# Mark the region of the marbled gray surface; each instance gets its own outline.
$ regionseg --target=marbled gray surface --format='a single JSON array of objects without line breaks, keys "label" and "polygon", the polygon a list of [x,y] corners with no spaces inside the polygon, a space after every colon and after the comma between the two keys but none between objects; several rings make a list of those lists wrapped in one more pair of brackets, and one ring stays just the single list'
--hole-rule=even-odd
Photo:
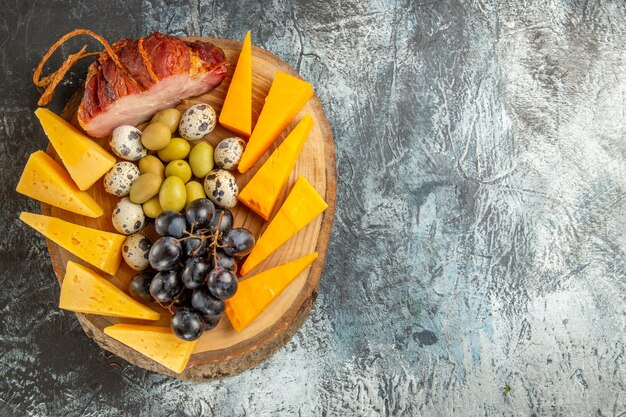
[{"label": "marbled gray surface", "polygon": [[[94,1],[3,1],[0,14],[0,144],[3,230],[1,244],[0,345],[0,416],[316,415],[448,415],[471,416],[528,415],[617,416],[626,414],[625,320],[626,262],[626,3],[616,0],[388,1],[384,0],[237,2],[112,1],[98,7]],[[255,43],[281,56],[312,82],[332,124],[337,149],[338,205],[320,296],[310,319],[290,342],[265,364],[233,378],[204,384],[184,383],[138,369],[104,352],[85,336],[73,315],[56,309],[59,292],[43,242],[16,220],[19,211],[36,209],[35,203],[12,192],[28,153],[45,146],[45,139],[32,114],[38,94],[29,79],[43,52],[57,37],[75,27],[88,27],[110,39],[159,31],[181,35],[208,35],[239,39],[251,28]],[[57,111],[84,75],[85,64],[76,68],[53,103]]]}]

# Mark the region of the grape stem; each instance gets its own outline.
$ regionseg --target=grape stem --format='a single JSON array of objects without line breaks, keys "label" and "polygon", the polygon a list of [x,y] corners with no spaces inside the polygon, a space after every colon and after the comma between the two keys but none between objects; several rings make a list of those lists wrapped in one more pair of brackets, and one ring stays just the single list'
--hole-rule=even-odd
[{"label": "grape stem", "polygon": [[211,249],[213,249],[213,264],[215,265],[217,262],[217,248],[224,247],[218,243],[219,240],[222,236],[222,231],[219,229],[222,224],[222,220],[224,217],[224,213],[220,211],[220,217],[217,222],[217,225],[203,230],[209,230],[208,234],[204,235],[201,228],[200,233],[194,234],[194,224],[191,225],[191,230],[188,231],[186,230],[182,232],[187,236],[176,239],[175,242],[178,243],[182,242],[188,239],[200,239],[201,243],[191,254],[194,258],[200,251],[205,240],[211,239]]},{"label": "grape stem", "polygon": [[217,264],[217,254],[218,240],[221,236],[221,229],[220,231],[221,224],[223,217],[223,212],[220,212],[220,214],[217,225],[215,228],[215,232],[213,234],[213,240],[212,244],[213,254],[213,262],[214,268]]},{"label": "grape stem", "polygon": [[[223,212],[221,212],[216,226],[208,229],[201,229],[198,234],[194,234],[194,224],[191,225],[190,231],[182,231],[187,236],[176,239],[175,242],[179,243],[185,240],[193,238],[200,239],[201,243],[192,253],[192,257],[195,257],[202,247],[206,240],[211,239],[210,245],[213,253],[213,261],[215,266],[217,263],[217,247],[223,247],[217,243],[221,237],[222,233],[220,229],[223,218]],[[168,310],[172,314],[174,314],[173,309],[174,300],[168,305],[164,305],[157,300],[155,300],[161,307]],[[209,234],[204,234],[202,230],[208,230]],[[185,290],[182,288],[181,292]]]},{"label": "grape stem", "polygon": [[[169,311],[172,315],[174,314],[173,307],[174,302],[172,299],[172,302],[167,305],[162,304],[161,302],[155,299],[155,302],[161,307]],[[184,290],[184,289],[177,294],[177,296]]]},{"label": "grape stem", "polygon": [[[201,229],[198,234],[194,234],[194,224],[191,225],[190,231],[182,231],[187,236],[176,239],[175,242],[180,243],[188,239],[194,238],[202,240],[200,245],[192,252],[191,256],[195,257],[201,249],[205,240],[209,239],[213,239],[211,245],[214,249],[214,262],[216,257],[216,247],[221,247],[217,242],[221,236],[220,228],[223,217],[223,213],[220,213],[220,215],[217,226],[209,229]],[[209,230],[209,234],[204,234],[202,230]],[[211,229],[215,229],[212,234]]]}]

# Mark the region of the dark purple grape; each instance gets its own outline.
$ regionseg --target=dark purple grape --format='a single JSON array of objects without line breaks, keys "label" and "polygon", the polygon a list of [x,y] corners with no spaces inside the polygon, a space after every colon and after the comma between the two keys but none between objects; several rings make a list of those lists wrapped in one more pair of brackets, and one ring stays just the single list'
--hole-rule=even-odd
[{"label": "dark purple grape", "polygon": [[169,271],[163,271],[156,274],[152,280],[150,287],[150,294],[155,300],[161,303],[170,303],[178,293],[182,290],[183,286],[177,271],[171,270]]},{"label": "dark purple grape", "polygon": [[205,282],[210,266],[208,261],[203,258],[190,258],[185,261],[181,276],[183,284],[190,289],[197,289]]},{"label": "dark purple grape", "polygon": [[209,244],[209,240],[205,240],[198,238],[188,237],[183,239],[181,245],[182,245],[183,253],[188,257],[196,257],[205,255],[207,252]]},{"label": "dark purple grape", "polygon": [[238,266],[235,258],[227,255],[220,250],[218,250],[215,257],[210,256],[211,262],[212,267],[214,268],[218,266],[232,271],[233,273],[237,273]]},{"label": "dark purple grape", "polygon": [[224,312],[225,305],[223,301],[214,297],[207,289],[203,288],[193,291],[191,298],[191,306],[195,309],[205,318],[219,316]]},{"label": "dark purple grape", "polygon": [[154,273],[145,271],[136,275],[131,279],[129,283],[128,290],[131,296],[136,299],[141,301],[148,302],[153,301],[152,297],[150,293],[150,285],[152,280],[154,276]]},{"label": "dark purple grape", "polygon": [[155,270],[160,271],[170,270],[176,266],[181,257],[182,251],[180,243],[174,237],[165,236],[156,241],[151,248],[149,254],[149,260],[150,264]]},{"label": "dark purple grape", "polygon": [[181,238],[187,226],[185,218],[182,214],[176,211],[169,210],[161,213],[155,220],[155,228],[157,233],[162,236],[169,236],[177,238]]},{"label": "dark purple grape", "polygon": [[188,308],[183,308],[175,313],[171,321],[171,329],[176,336],[184,340],[191,341],[198,339],[203,333],[204,322],[200,314],[195,310]]},{"label": "dark purple grape", "polygon": [[[234,223],[234,219],[231,211],[227,209],[223,208],[216,208],[212,219],[210,223],[210,227],[217,227],[218,223],[220,224],[220,231],[225,232],[231,229]],[[220,223],[220,214],[222,218]]]},{"label": "dark purple grape", "polygon": [[225,300],[230,298],[235,294],[238,285],[236,275],[231,271],[220,267],[216,267],[209,272],[207,281],[207,285],[209,290],[213,296],[221,300]]},{"label": "dark purple grape", "polygon": [[233,228],[225,233],[222,239],[222,249],[226,255],[240,257],[248,255],[251,251],[255,244],[255,239],[251,232],[244,228]]},{"label": "dark purple grape", "polygon": [[204,317],[204,326],[205,330],[210,330],[216,327],[221,319],[221,315],[218,316]]},{"label": "dark purple grape", "polygon": [[200,229],[208,227],[213,217],[215,211],[215,207],[212,201],[206,198],[200,198],[202,199],[197,199],[190,203],[185,213],[187,223],[194,228],[194,230]]},{"label": "dark purple grape", "polygon": [[186,307],[190,305],[191,299],[191,298],[193,291],[186,288],[185,288],[175,296],[173,300],[173,305],[176,307]]}]

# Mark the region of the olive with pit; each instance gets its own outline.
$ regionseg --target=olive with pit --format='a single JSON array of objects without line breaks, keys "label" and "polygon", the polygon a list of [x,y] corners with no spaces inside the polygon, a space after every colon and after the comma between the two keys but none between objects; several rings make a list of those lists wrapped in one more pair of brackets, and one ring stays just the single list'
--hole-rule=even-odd
[{"label": "olive with pit", "polygon": [[131,187],[129,196],[131,201],[136,204],[142,204],[158,194],[163,180],[156,174],[149,172],[139,176],[134,182]]},{"label": "olive with pit", "polygon": [[168,177],[175,176],[180,178],[184,182],[182,183],[186,183],[191,179],[192,173],[191,169],[189,165],[186,161],[182,160],[176,160],[169,162],[165,169],[165,176]]},{"label": "olive with pit", "polygon": [[168,126],[168,127],[173,134],[178,128],[179,123],[182,115],[181,112],[174,108],[159,111],[154,115],[152,119],[152,123],[156,122],[160,122]]},{"label": "olive with pit", "polygon": [[161,206],[159,201],[159,197],[158,195],[143,203],[142,208],[146,216],[150,218],[156,218],[164,211]]},{"label": "olive with pit", "polygon": [[206,196],[203,185],[196,181],[190,181],[186,183],[186,190],[187,196],[185,208],[187,208],[191,202],[197,199],[206,198]]},{"label": "olive with pit", "polygon": [[157,151],[162,149],[166,147],[170,141],[171,137],[171,132],[169,127],[165,124],[161,122],[155,122],[148,125],[144,130],[141,137],[141,142],[147,149]]},{"label": "olive with pit", "polygon": [[185,159],[188,155],[190,151],[190,145],[188,141],[182,138],[172,138],[165,148],[162,149],[157,152],[158,156],[161,161],[168,162],[180,159]]},{"label": "olive with pit", "polygon": [[159,203],[164,211],[172,210],[177,211],[181,211],[184,207],[186,203],[186,189],[183,180],[177,176],[169,176],[164,181],[159,192]]},{"label": "olive with pit", "polygon": [[214,168],[214,149],[208,142],[201,142],[192,148],[189,154],[189,164],[194,175],[199,178],[203,178]]},{"label": "olive with pit", "polygon": [[149,172],[157,175],[164,180],[165,176],[165,168],[162,162],[156,156],[152,155],[147,155],[139,160],[139,171],[142,175]]}]

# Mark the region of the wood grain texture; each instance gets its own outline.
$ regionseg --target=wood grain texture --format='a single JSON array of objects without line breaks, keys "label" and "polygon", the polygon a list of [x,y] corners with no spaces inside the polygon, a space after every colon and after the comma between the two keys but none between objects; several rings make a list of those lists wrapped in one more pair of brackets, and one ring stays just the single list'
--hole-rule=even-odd
[{"label": "wood grain texture", "polygon": [[[253,322],[240,332],[235,332],[225,315],[215,329],[205,332],[198,342],[186,370],[181,374],[177,374],[104,334],[102,328],[116,323],[137,321],[77,313],[78,318],[86,333],[104,348],[138,366],[182,379],[204,380],[236,374],[263,361],[284,344],[299,328],[308,315],[317,295],[334,213],[336,188],[334,146],[330,128],[318,99],[314,96],[305,106],[300,113],[255,166],[245,174],[235,174],[240,190],[249,180],[305,113],[313,117],[314,125],[274,212],[279,208],[298,177],[305,176],[328,203],[329,208],[242,279],[315,251],[321,256],[305,271]],[[297,76],[295,70],[274,55],[260,48],[253,47],[253,122],[257,119],[276,71],[279,70]],[[71,213],[45,204],[41,204],[42,213],[61,218],[68,221],[102,230],[116,232],[111,223],[111,214],[119,199],[106,193],[101,180],[88,191],[104,208],[105,213],[101,218],[93,219]],[[212,38],[189,38],[213,42],[223,49],[230,63],[229,75],[219,87],[204,95],[186,100],[177,107],[182,111],[195,103],[208,103],[219,113],[233,73],[242,42]],[[243,205],[239,203],[233,210],[235,225],[247,228],[258,238],[267,223]],[[54,270],[61,283],[68,259],[84,263],[49,240],[48,245]],[[109,279],[124,290],[135,273],[123,262],[116,275]],[[82,95],[80,90],[68,103],[63,115],[77,125],[75,111]],[[235,135],[218,125],[215,130],[204,139],[215,146],[220,140]],[[162,319],[153,324],[169,326],[171,314],[166,310],[153,306],[161,312]],[[143,232],[153,239],[157,239],[151,222]],[[47,151],[59,159],[50,145]],[[104,147],[108,148],[106,141],[99,140]]]}]

